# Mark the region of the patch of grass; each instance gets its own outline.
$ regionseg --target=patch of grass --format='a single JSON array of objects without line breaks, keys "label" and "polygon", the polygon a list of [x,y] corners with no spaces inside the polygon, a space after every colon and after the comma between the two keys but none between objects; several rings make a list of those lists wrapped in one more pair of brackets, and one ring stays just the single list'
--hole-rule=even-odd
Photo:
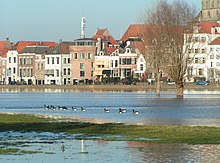
[{"label": "patch of grass", "polygon": [[20,150],[16,148],[0,148],[0,155],[7,154],[13,154],[18,152]]},{"label": "patch of grass", "polygon": [[[51,132],[55,133],[60,132],[64,132],[74,134],[80,134],[84,136],[93,136],[102,137],[106,140],[118,140],[113,136],[121,136],[128,140],[136,140],[139,138],[143,138],[138,141],[153,143],[173,143],[196,144],[220,144],[220,127],[206,127],[198,126],[194,127],[186,126],[159,125],[146,125],[138,126],[134,125],[118,124],[111,124],[113,123],[105,124],[94,124],[90,123],[70,122],[51,122],[51,119],[46,119],[28,115],[8,115],[0,114],[0,131],[16,131],[27,132],[31,131],[42,132]],[[151,139],[153,140],[146,140]]]}]

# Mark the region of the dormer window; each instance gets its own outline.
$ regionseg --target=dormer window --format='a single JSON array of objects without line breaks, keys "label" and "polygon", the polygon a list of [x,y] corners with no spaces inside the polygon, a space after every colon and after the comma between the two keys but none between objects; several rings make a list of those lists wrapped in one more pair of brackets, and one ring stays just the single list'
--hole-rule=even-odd
[{"label": "dormer window", "polygon": [[103,56],[104,55],[102,51],[100,52],[100,56]]},{"label": "dormer window", "polygon": [[119,50],[117,49],[115,52],[116,56],[119,54]]},{"label": "dormer window", "polygon": [[126,53],[131,53],[131,52],[130,48],[127,48],[126,51]]}]

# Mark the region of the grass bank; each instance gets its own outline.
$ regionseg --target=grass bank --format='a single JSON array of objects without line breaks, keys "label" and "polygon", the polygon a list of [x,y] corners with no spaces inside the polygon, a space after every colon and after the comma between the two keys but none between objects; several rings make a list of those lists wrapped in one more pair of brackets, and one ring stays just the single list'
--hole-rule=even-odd
[{"label": "grass bank", "polygon": [[85,123],[79,122],[60,122],[59,120],[50,118],[43,118],[32,115],[14,114],[0,114],[0,132],[7,131],[12,131],[29,132],[33,131],[40,132],[52,132],[56,133],[59,132],[63,132],[75,134],[79,134],[88,138],[91,136],[97,136],[101,137],[106,140],[114,140],[114,136],[120,136],[125,138],[124,140],[142,141],[150,143],[173,143],[196,144],[220,144],[220,127],[210,127],[194,126],[196,127],[189,126],[155,125],[143,125],[139,126],[137,125],[115,124],[110,123],[104,124]]}]

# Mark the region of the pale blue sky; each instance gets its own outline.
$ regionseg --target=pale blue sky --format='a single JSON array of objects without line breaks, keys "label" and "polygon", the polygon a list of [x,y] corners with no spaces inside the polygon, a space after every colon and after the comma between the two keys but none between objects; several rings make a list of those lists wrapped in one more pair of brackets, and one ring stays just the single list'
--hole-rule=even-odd
[{"label": "pale blue sky", "polygon": [[[116,39],[120,39],[121,31],[124,33],[129,25],[139,23],[138,20],[139,14],[148,7],[155,3],[155,0],[0,0],[0,40],[4,40],[8,35],[12,41],[27,40],[58,41],[59,39],[66,40],[73,40],[79,37],[80,33],[80,20],[82,16],[86,17],[86,36],[91,37],[98,28],[108,28],[110,32]],[[201,7],[201,0],[187,0],[189,4],[193,4],[199,10]]]}]

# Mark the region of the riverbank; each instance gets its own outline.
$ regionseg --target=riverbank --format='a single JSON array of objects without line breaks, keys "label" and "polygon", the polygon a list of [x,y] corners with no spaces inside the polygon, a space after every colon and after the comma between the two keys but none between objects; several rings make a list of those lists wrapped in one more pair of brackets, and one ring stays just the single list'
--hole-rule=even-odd
[{"label": "riverbank", "polygon": [[[154,91],[155,89],[155,85],[149,85],[146,83],[139,83],[136,85],[124,85],[120,84],[116,85],[0,85],[0,92],[17,90],[26,91],[37,91],[52,90],[58,89],[59,90],[63,90],[82,91],[80,92],[87,91],[91,92],[96,91]],[[212,90],[220,90],[220,85],[212,84],[206,86],[200,85],[190,84],[186,84],[184,87],[185,90],[199,90],[203,89]],[[162,83],[161,88],[162,91],[173,90],[175,91],[176,87],[175,85],[163,85]]]},{"label": "riverbank", "polygon": [[54,117],[47,118],[34,115],[22,114],[0,114],[0,132],[10,131],[27,132],[50,132],[57,133],[62,132],[72,134],[78,134],[80,139],[92,139],[96,138],[104,140],[115,140],[115,137],[120,137],[119,141],[140,141],[150,143],[163,143],[168,144],[172,143],[191,144],[220,144],[220,127],[194,126],[188,126],[166,125],[132,125],[108,123],[94,123],[84,122],[79,120],[73,120]]}]

